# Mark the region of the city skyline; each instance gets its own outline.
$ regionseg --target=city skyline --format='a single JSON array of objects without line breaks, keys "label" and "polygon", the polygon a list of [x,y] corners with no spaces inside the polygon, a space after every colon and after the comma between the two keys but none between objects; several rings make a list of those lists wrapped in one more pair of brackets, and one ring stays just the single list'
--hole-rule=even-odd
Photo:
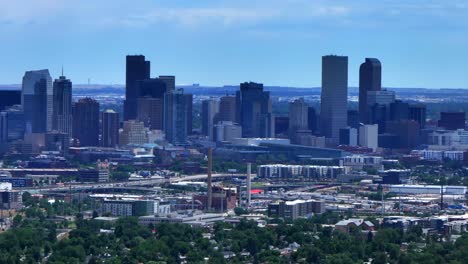
[{"label": "city skyline", "polygon": [[[459,58],[468,56],[466,46],[468,39],[463,33],[468,27],[468,20],[464,15],[468,9],[468,5],[462,1],[430,1],[422,3],[418,1],[396,1],[380,3],[373,1],[338,1],[334,2],[293,0],[283,1],[258,1],[251,3],[244,1],[199,1],[189,4],[179,1],[141,1],[138,6],[128,1],[90,3],[86,1],[69,3],[53,0],[43,0],[32,3],[25,1],[11,1],[2,3],[0,31],[4,48],[0,52],[3,58],[0,68],[0,84],[15,84],[20,82],[22,73],[27,70],[49,68],[52,76],[59,76],[63,64],[67,76],[77,84],[93,83],[100,84],[124,84],[125,63],[122,57],[129,54],[144,54],[154,65],[150,76],[171,74],[178,76],[178,85],[197,83],[210,86],[237,84],[247,80],[258,81],[270,86],[275,85],[294,87],[318,87],[320,83],[320,57],[329,54],[349,56],[349,86],[358,87],[359,65],[365,57],[378,58],[383,64],[382,86],[387,87],[454,88],[468,88],[468,79],[464,63]],[[98,12],[105,8],[108,12]]]}]

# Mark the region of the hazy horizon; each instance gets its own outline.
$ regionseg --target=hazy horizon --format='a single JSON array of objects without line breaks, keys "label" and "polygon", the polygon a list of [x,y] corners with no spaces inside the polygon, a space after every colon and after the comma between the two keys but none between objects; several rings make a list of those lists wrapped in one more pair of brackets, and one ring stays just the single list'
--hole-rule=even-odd
[{"label": "hazy horizon", "polygon": [[314,87],[321,83],[321,56],[331,54],[345,55],[349,57],[349,86],[358,86],[359,65],[368,57],[378,58],[382,63],[382,82],[385,87],[468,88],[468,66],[462,58],[468,58],[468,2],[460,0],[449,1],[435,0],[428,1],[412,0],[381,1],[365,0],[348,1],[298,0],[244,0],[196,1],[168,0],[150,1],[106,0],[100,1],[20,0],[12,1],[0,0],[0,39],[2,43],[0,70],[0,83],[20,83],[25,71],[43,68],[50,69],[52,76],[59,76],[63,65],[66,76],[76,83],[107,83],[125,83],[125,55],[142,54],[152,62],[152,75],[175,75],[179,83],[187,84],[196,83],[213,86],[225,83],[236,84],[247,80],[293,87]]}]

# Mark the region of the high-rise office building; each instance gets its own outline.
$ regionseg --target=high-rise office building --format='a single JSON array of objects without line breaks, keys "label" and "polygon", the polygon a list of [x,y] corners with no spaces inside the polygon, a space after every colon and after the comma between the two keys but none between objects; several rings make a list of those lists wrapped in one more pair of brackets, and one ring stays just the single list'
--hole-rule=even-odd
[{"label": "high-rise office building", "polygon": [[272,113],[272,106],[269,92],[263,91],[263,84],[250,82],[240,83],[240,89],[236,94],[236,98],[237,114],[239,122],[242,128],[243,137],[259,137],[263,138],[268,137],[274,137],[274,117]]},{"label": "high-rise office building", "polygon": [[113,110],[109,109],[103,112],[102,113],[102,129],[101,146],[106,147],[112,147],[110,148],[117,146],[119,142],[119,114]]},{"label": "high-rise office building", "polygon": [[137,101],[136,105],[137,109],[137,115],[136,120],[144,122],[145,126],[153,130],[161,130],[163,127],[164,94],[168,91],[166,82],[165,82],[158,78],[142,80],[137,81]]},{"label": "high-rise office building", "polygon": [[217,122],[218,121],[227,121],[236,122],[236,97],[234,96],[224,96],[220,98],[219,107],[219,113]]},{"label": "high-rise office building", "polygon": [[396,120],[394,121],[388,121],[386,125],[386,132],[392,135],[395,135],[395,144],[393,144],[392,148],[411,149],[419,145],[420,139],[420,128],[418,122],[413,120]]},{"label": "high-rise office building", "polygon": [[339,143],[340,145],[357,146],[358,142],[358,132],[356,128],[348,127],[346,128],[344,128],[340,129],[340,136]]},{"label": "high-rise office building", "polygon": [[137,113],[137,120],[143,122],[145,126],[152,130],[163,130],[164,109],[163,105],[164,105],[164,98],[143,97],[139,97],[137,102],[138,106]]},{"label": "high-rise office building", "polygon": [[137,98],[142,97],[163,98],[164,94],[168,91],[166,82],[165,82],[158,78],[148,78],[150,79],[138,80],[136,81],[136,85],[135,85],[137,94]]},{"label": "high-rise office building", "polygon": [[2,111],[8,107],[15,105],[20,105],[21,103],[21,91],[19,90],[0,90],[0,111]]},{"label": "high-rise office building", "polygon": [[186,114],[186,118],[187,134],[188,135],[192,134],[193,126],[193,94],[184,94],[185,104],[187,108]]},{"label": "high-rise office building", "polygon": [[440,114],[440,118],[438,122],[438,126],[450,130],[465,129],[465,112],[441,112]]},{"label": "high-rise office building", "polygon": [[316,133],[318,129],[318,124],[317,115],[316,111],[314,107],[310,106],[309,108],[308,106],[308,128],[312,133]]},{"label": "high-rise office building", "polygon": [[136,119],[137,111],[137,100],[138,96],[137,81],[140,80],[145,80],[150,78],[150,61],[145,61],[145,56],[141,55],[128,55],[126,58],[126,91],[124,105],[124,120]]},{"label": "high-rise office building", "polygon": [[55,131],[49,131],[51,132],[47,132],[44,136],[44,142],[45,150],[50,151],[58,151],[67,155],[69,147],[70,143],[70,138],[69,134],[63,132]]},{"label": "high-rise office building", "polygon": [[390,104],[389,116],[390,116],[389,120],[395,121],[402,120],[408,120],[409,114],[409,104],[400,100],[396,100],[396,101]]},{"label": "high-rise office building", "polygon": [[213,99],[209,99],[207,100],[203,100],[202,103],[202,131],[203,135],[208,136],[209,139],[212,140],[214,139],[213,134],[215,122],[215,118],[219,111],[219,103],[217,100]]},{"label": "high-rise office building", "polygon": [[176,89],[175,82],[175,76],[160,75],[158,79],[165,83],[167,91],[174,91]]},{"label": "high-rise office building", "polygon": [[80,146],[99,146],[99,114],[100,116],[99,103],[91,98],[81,98],[78,102],[74,103],[73,108],[73,138],[79,140]]},{"label": "high-rise office building", "polygon": [[31,71],[26,72],[23,78],[22,85],[22,102],[26,123],[26,133],[44,133],[52,129],[53,98],[53,90],[52,79],[47,69],[43,70]]},{"label": "high-rise office building", "polygon": [[306,130],[308,130],[308,114],[309,108],[302,97],[293,101],[289,103],[289,129],[288,127],[289,137],[292,142],[296,142],[296,132]]},{"label": "high-rise office building", "polygon": [[347,123],[349,127],[356,128],[356,129],[358,128],[360,123],[359,116],[359,112],[356,110],[348,110],[347,113]]},{"label": "high-rise office building", "polygon": [[364,124],[359,127],[359,145],[365,147],[372,149],[375,152],[378,147],[378,125],[376,124],[371,124],[373,125],[368,124]]},{"label": "high-rise office building", "polygon": [[136,144],[139,145],[143,144],[148,143],[147,128],[145,128],[144,123],[139,121],[133,120],[123,121],[123,128],[120,135],[119,139],[120,145]]},{"label": "high-rise office building", "polygon": [[422,104],[410,104],[409,107],[409,120],[414,120],[418,122],[421,129],[424,129],[426,125],[426,105]]},{"label": "high-rise office building", "polygon": [[13,142],[11,141],[21,140],[24,138],[25,128],[25,118],[22,106],[20,105],[14,105],[3,110],[0,114],[0,143]]},{"label": "high-rise office building", "polygon": [[287,116],[275,116],[275,136],[277,137],[286,138],[288,137],[289,121],[289,117]]},{"label": "high-rise office building", "polygon": [[[368,106],[367,110],[369,111],[369,107],[371,107],[375,104],[379,104],[388,106],[389,105],[394,102],[395,102],[396,96],[395,92],[394,91],[384,90],[380,90],[376,91],[367,91],[367,106]],[[367,116],[370,116],[368,112]]]},{"label": "high-rise office building", "polygon": [[215,125],[214,126],[214,141],[221,142],[231,142],[236,138],[241,138],[242,136],[242,128],[237,124],[231,121],[221,121]]},{"label": "high-rise office building", "polygon": [[348,83],[348,57],[344,56],[337,56],[331,55],[322,57],[322,84],[321,101],[320,126],[322,135],[338,143],[339,137],[339,129],[347,127],[347,105]]},{"label": "high-rise office building", "polygon": [[359,91],[359,108],[360,122],[365,124],[369,123],[369,109],[367,99],[368,91],[381,91],[381,64],[379,60],[374,58],[366,58],[364,63],[361,64],[360,68]]},{"label": "high-rise office building", "polygon": [[164,99],[164,129],[166,136],[167,141],[175,145],[184,145],[187,143],[188,125],[187,119],[188,115],[187,111],[189,111],[188,101],[187,98],[181,89],[172,92],[166,93]]},{"label": "high-rise office building", "polygon": [[53,113],[52,124],[53,130],[67,134],[70,139],[72,132],[72,82],[64,76],[60,76],[59,79],[56,79],[53,84]]}]

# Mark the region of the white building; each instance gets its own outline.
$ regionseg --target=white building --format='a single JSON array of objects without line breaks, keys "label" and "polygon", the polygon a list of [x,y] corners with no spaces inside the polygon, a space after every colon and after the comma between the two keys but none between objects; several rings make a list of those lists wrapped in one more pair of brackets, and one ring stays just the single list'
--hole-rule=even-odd
[{"label": "white building", "polygon": [[439,150],[412,150],[411,155],[415,156],[419,156],[421,159],[437,161],[441,161],[445,159],[462,161],[464,158],[464,151],[458,150],[447,151]]},{"label": "white building", "polygon": [[354,169],[359,169],[359,170],[366,166],[371,167],[373,167],[379,170],[383,169],[383,164],[382,166],[383,159],[382,157],[376,156],[353,155],[349,156],[343,157],[342,164],[344,166],[352,167]]},{"label": "white building", "polygon": [[349,167],[339,166],[328,166],[306,165],[296,165],[274,164],[269,165],[261,165],[257,167],[257,176],[265,178],[290,178],[301,177],[319,179],[327,178],[330,179],[336,178],[340,175],[344,175],[349,173],[350,169]]},{"label": "white building", "polygon": [[361,125],[359,128],[359,145],[364,147],[371,148],[375,152],[378,147],[378,124],[367,124],[365,125]]},{"label": "white building", "polygon": [[468,150],[468,131],[461,129],[458,130],[438,130],[431,133],[428,136],[429,149],[438,150]]},{"label": "white building", "polygon": [[214,128],[215,133],[214,137],[216,142],[231,142],[236,138],[241,138],[242,136],[242,127],[236,123],[235,123],[231,121],[222,121],[215,125],[215,130]]},{"label": "white building", "polygon": [[262,143],[271,143],[278,144],[287,145],[291,144],[289,139],[271,138],[236,138],[232,140],[232,143],[236,145],[251,146],[258,146]]},{"label": "white building", "polygon": [[[435,185],[392,185],[389,187],[389,191],[398,194],[441,194],[441,186]],[[443,195],[465,195],[468,187],[462,186],[443,186]]]}]

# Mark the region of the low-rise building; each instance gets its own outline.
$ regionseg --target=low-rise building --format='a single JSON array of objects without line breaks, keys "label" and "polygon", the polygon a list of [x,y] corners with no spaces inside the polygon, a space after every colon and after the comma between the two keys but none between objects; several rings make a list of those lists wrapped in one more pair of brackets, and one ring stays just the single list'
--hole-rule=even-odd
[{"label": "low-rise building", "polygon": [[182,223],[191,225],[196,226],[203,226],[212,224],[219,221],[224,221],[224,215],[215,213],[200,213],[196,212],[194,213],[192,212],[188,214],[171,214],[164,216],[153,215],[149,216],[142,216],[138,219],[139,224],[147,225],[160,223],[164,222],[171,223]]},{"label": "low-rise building", "polygon": [[302,217],[306,217],[315,214],[321,214],[325,212],[325,202],[320,200],[296,200],[292,201],[281,201],[268,204],[268,216],[278,218],[291,219],[293,220]]}]

